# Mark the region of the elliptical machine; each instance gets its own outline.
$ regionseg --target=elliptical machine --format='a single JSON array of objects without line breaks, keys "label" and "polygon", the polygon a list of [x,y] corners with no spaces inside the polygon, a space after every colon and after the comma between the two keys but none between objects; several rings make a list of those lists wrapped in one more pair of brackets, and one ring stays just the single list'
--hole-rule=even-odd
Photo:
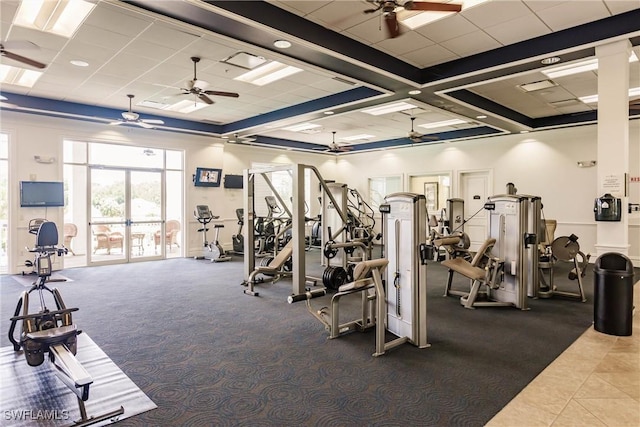
[{"label": "elliptical machine", "polygon": [[239,255],[244,255],[244,237],[242,233],[242,229],[244,225],[244,210],[245,209],[241,208],[236,209],[236,213],[238,220],[238,229],[237,234],[233,235],[232,238],[233,249],[233,253]]},{"label": "elliptical machine", "polygon": [[218,237],[220,228],[224,228],[223,224],[214,224],[215,236],[213,242],[209,243],[207,240],[206,234],[208,230],[207,226],[212,220],[220,218],[218,216],[214,216],[207,205],[197,205],[194,216],[202,226],[198,231],[203,233],[203,254],[194,258],[197,259],[208,259],[212,262],[221,262],[230,261],[231,257],[227,255],[223,247],[219,243]]}]

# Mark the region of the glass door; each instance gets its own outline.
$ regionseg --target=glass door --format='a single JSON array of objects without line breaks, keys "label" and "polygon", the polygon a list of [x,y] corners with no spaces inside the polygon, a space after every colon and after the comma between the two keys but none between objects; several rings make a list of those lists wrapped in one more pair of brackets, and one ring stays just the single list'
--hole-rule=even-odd
[{"label": "glass door", "polygon": [[161,234],[162,226],[162,171],[141,171],[128,169],[90,168],[90,209],[89,220],[90,238],[88,263],[92,265],[118,263],[161,258],[162,252],[154,250],[157,246],[156,241],[163,241]]}]

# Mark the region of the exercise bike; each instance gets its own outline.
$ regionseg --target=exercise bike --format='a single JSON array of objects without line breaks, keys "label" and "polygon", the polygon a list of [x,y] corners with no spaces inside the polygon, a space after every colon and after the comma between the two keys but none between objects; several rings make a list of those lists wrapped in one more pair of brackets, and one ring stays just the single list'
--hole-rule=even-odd
[{"label": "exercise bike", "polygon": [[[66,307],[57,288],[48,288],[46,284],[52,273],[51,255],[56,254],[61,257],[68,249],[58,247],[58,231],[55,223],[44,220],[38,228],[35,248],[28,250],[35,254],[34,269],[39,278],[28,291],[23,291],[17,304],[9,330],[9,338],[16,352],[22,350],[29,366],[38,366],[43,364],[47,353],[53,371],[58,377],[77,397],[81,418],[72,425],[77,426],[85,426],[108,420],[117,420],[124,411],[123,407],[101,415],[88,417],[84,403],[89,397],[90,386],[93,382],[92,377],[76,358],[77,348],[77,337],[81,332],[72,321],[72,313],[79,309]],[[41,310],[36,313],[29,313],[29,298],[32,292],[37,292]],[[51,311],[46,305],[46,300],[52,297],[57,309]],[[19,339],[15,339],[15,330],[18,322],[22,322]]]},{"label": "exercise bike", "polygon": [[214,224],[215,234],[214,242],[209,243],[207,240],[206,234],[208,230],[207,226],[212,220],[220,218],[218,216],[214,216],[207,205],[197,205],[194,216],[202,226],[198,231],[203,233],[203,254],[194,258],[199,259],[208,259],[212,262],[221,262],[230,261],[231,257],[227,255],[223,247],[219,243],[218,237],[220,228],[224,228],[223,224]]}]

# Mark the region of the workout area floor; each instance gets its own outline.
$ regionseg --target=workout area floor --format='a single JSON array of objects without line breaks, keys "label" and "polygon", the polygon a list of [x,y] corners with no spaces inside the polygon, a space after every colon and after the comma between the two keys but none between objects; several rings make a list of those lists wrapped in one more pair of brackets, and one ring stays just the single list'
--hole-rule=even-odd
[{"label": "workout area floor", "polygon": [[[57,272],[71,280],[51,284],[60,290],[68,307],[79,307],[73,321],[158,407],[118,422],[122,426],[591,426],[632,427],[640,425],[640,321],[634,316],[632,337],[605,335],[593,329],[593,270],[591,265],[584,279],[587,303],[559,297],[528,300],[530,311],[504,307],[463,309],[457,297],[442,297],[448,271],[435,261],[428,265],[428,340],[432,347],[421,350],[407,343],[379,357],[372,357],[375,347],[374,331],[356,332],[330,341],[322,324],[310,314],[304,302],[289,304],[285,300],[291,292],[290,280],[257,286],[261,296],[254,297],[243,294],[242,258],[236,256],[231,262],[219,263],[184,258],[120,265],[67,269]],[[0,276],[2,320],[0,327],[2,348],[10,346],[6,333],[20,292],[27,288],[9,275]],[[357,317],[360,296],[343,297],[340,315],[343,322]],[[75,410],[53,407],[58,400],[43,385],[39,388],[41,408],[18,408],[34,410]],[[556,270],[557,286],[575,290],[577,284],[566,277],[571,265],[559,263]],[[307,252],[307,274],[320,275],[319,250]],[[311,300],[314,309],[328,305],[329,295]],[[468,280],[456,275],[453,286],[468,289]],[[44,423],[36,425],[66,425],[70,422]],[[638,307],[638,281],[633,293]],[[12,425],[4,416],[1,425]],[[91,397],[86,408],[91,413]]]}]

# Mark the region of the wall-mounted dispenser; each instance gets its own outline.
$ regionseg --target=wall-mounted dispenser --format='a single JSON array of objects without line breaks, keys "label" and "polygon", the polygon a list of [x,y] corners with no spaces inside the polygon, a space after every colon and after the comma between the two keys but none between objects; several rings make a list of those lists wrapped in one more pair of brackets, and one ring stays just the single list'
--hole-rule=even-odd
[{"label": "wall-mounted dispenser", "polygon": [[595,199],[594,207],[595,221],[620,221],[622,212],[621,199],[615,197],[608,193],[599,198]]}]

